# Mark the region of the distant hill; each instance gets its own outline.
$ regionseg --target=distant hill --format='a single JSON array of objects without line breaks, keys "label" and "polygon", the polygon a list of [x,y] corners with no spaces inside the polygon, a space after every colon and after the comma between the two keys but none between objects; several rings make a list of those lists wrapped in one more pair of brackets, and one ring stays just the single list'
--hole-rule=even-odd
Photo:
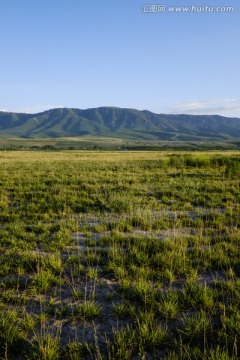
[{"label": "distant hill", "polygon": [[50,110],[35,114],[12,113],[8,112],[0,112],[0,137],[7,137],[36,138],[53,138],[83,136],[113,137],[125,139],[181,141],[206,141],[227,140],[240,138],[240,118],[230,118],[217,115],[174,115],[156,114],[146,110],[142,111],[137,110],[111,107],[100,107],[83,110],[70,108],[59,108]]}]

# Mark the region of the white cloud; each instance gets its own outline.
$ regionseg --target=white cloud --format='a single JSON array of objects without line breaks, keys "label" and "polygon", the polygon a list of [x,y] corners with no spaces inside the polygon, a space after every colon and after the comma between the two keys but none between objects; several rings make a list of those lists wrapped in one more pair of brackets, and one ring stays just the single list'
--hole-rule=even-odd
[{"label": "white cloud", "polygon": [[240,116],[240,99],[211,99],[207,100],[196,100],[183,102],[175,104],[169,109],[171,113],[178,114],[194,114],[192,115],[200,114],[198,115],[207,114],[216,114],[230,116]]}]

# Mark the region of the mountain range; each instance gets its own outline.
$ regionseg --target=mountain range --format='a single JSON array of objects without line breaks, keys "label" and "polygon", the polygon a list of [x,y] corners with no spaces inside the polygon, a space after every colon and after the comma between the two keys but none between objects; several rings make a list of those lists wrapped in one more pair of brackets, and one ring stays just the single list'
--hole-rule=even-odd
[{"label": "mountain range", "polygon": [[57,138],[68,137],[91,136],[128,139],[151,140],[184,141],[206,141],[227,140],[240,138],[240,118],[235,118],[225,117],[217,115],[176,115],[158,114],[145,110],[141,111],[133,109],[129,109],[112,107],[101,107],[82,110],[73,108],[57,108],[34,114],[6,112],[0,111],[0,137],[37,138]]}]

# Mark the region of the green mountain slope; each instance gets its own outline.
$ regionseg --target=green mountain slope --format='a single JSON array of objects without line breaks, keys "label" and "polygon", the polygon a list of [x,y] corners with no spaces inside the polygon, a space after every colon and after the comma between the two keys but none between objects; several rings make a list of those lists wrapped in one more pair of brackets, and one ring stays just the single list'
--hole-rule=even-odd
[{"label": "green mountain slope", "polygon": [[5,137],[40,138],[57,137],[91,136],[124,138],[129,139],[170,140],[189,140],[226,140],[240,137],[240,118],[229,118],[216,115],[174,115],[156,114],[149,111],[141,111],[133,109],[127,109],[111,107],[101,107],[83,110],[67,108],[54,109],[35,114],[28,114],[0,112],[0,136]]}]

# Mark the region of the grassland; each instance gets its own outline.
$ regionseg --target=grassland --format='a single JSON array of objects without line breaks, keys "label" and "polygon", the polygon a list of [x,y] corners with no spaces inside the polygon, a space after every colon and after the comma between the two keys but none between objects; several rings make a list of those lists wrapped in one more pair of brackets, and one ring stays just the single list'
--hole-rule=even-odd
[{"label": "grassland", "polygon": [[64,359],[127,360],[134,359],[187,359],[226,360],[239,358],[240,317],[239,313],[240,297],[240,182],[240,154],[236,152],[177,152],[88,152],[84,151],[32,152],[2,152],[0,158],[0,356],[4,359],[43,359],[47,360]]},{"label": "grassland", "polygon": [[112,151],[126,150],[131,151],[174,151],[181,150],[190,151],[223,150],[221,151],[230,150],[239,150],[240,146],[240,140],[222,140],[208,141],[204,140],[192,141],[184,141],[150,140],[117,138],[89,136],[61,137],[63,138],[33,138],[7,137],[0,134],[0,150],[39,150],[37,151],[46,150],[89,150]]}]

